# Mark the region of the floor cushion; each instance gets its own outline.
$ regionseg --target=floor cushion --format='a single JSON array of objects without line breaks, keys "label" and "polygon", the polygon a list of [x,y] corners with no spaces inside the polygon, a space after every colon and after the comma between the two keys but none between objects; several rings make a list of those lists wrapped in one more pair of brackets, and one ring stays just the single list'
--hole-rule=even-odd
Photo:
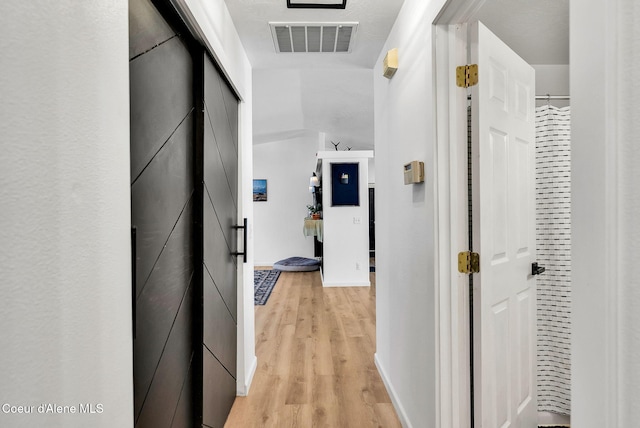
[{"label": "floor cushion", "polygon": [[300,257],[289,257],[291,258],[284,259],[277,262],[273,265],[273,269],[284,271],[313,271],[318,270],[321,262],[315,259]]}]

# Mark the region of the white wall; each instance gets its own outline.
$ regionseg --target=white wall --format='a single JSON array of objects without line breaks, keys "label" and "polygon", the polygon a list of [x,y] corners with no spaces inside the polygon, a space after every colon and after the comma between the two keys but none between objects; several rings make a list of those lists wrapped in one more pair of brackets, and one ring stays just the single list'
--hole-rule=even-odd
[{"label": "white wall", "polygon": [[0,42],[3,58],[0,76],[2,155],[0,159],[0,261],[0,325],[0,405],[38,405],[44,403],[73,406],[83,403],[103,404],[102,414],[6,414],[0,410],[0,426],[21,427],[125,427],[133,425],[131,305],[128,50],[128,1],[120,0],[55,1],[4,1],[0,18]]},{"label": "white wall", "polygon": [[279,141],[292,137],[309,136],[324,131],[330,149],[334,150],[329,141],[340,142],[339,150],[345,150],[350,146],[355,150],[370,150],[373,145],[373,102],[372,69],[324,69],[309,68],[305,69],[258,69],[254,71],[254,131],[256,143]]},{"label": "white wall", "polygon": [[[566,64],[558,65],[531,65],[535,68],[536,82],[536,95],[569,95],[570,89],[570,66]],[[552,100],[551,104],[558,107],[562,107],[570,105],[570,100]],[[535,105],[546,105],[547,101],[537,101]]]},{"label": "white wall", "polygon": [[277,261],[293,256],[313,257],[313,238],[303,236],[304,219],[308,214],[307,205],[311,205],[314,199],[309,191],[309,180],[316,167],[317,137],[315,138],[301,138],[255,145],[254,150],[254,177],[258,179],[267,179],[268,198],[266,202],[254,202],[255,232],[255,266],[270,266]]},{"label": "white wall", "polygon": [[[572,43],[571,50],[572,140],[572,295],[573,301],[572,324],[572,423],[576,426],[592,427],[599,426],[621,426],[608,419],[606,406],[608,393],[609,376],[614,375],[608,372],[606,344],[608,340],[607,295],[605,288],[608,281],[606,269],[607,229],[607,209],[605,205],[608,174],[606,160],[607,127],[605,97],[606,83],[604,76],[606,56],[605,17],[606,1],[591,0],[589,7],[571,10],[571,40],[589,28],[589,32],[580,44]],[[590,72],[576,72],[581,66]],[[597,73],[601,78],[595,79],[591,73]]]},{"label": "white wall", "polygon": [[255,133],[254,140],[256,144],[284,140],[286,136],[292,134],[296,136],[304,129],[304,116],[302,106],[302,86],[300,70],[268,70],[254,70],[253,74],[254,96],[254,107],[255,111],[253,128]]},{"label": "white wall", "polygon": [[629,71],[640,65],[640,41],[635,23],[640,19],[640,11],[635,0],[588,0],[571,9],[572,178],[572,285],[573,310],[572,319],[572,425],[588,428],[606,426],[622,427],[637,424],[640,414],[637,398],[640,394],[640,368],[637,357],[640,352],[640,316],[637,309],[640,298],[636,269],[640,230],[637,223],[640,207],[640,197],[638,191],[640,153],[637,141],[640,130],[639,83]]},{"label": "white wall", "polygon": [[[571,9],[571,79],[572,131],[572,258],[573,307],[572,322],[572,424],[585,428],[632,426],[640,417],[637,398],[640,394],[640,349],[639,316],[640,291],[635,270],[640,232],[637,222],[640,200],[638,191],[640,152],[636,136],[640,134],[639,83],[629,71],[640,65],[640,44],[635,24],[640,18],[635,0],[586,0]],[[393,80],[386,82],[375,72],[377,199],[377,221],[377,348],[376,360],[405,426],[434,427],[435,384],[432,327],[432,262],[430,228],[434,216],[428,206],[431,201],[428,185],[433,178],[428,162],[432,145],[429,131],[432,109],[428,101],[431,97],[431,47],[429,26],[444,1],[422,6],[418,0],[407,0],[385,48],[399,47],[400,67]],[[427,166],[426,206],[422,206],[404,192],[394,177],[402,154],[418,154],[424,149]],[[409,235],[413,225],[427,223],[412,241],[425,243],[409,255],[400,241]],[[402,135],[412,136],[412,144],[394,145],[391,141],[406,142]],[[412,111],[420,111],[423,123],[419,123]],[[419,81],[413,74],[421,74],[426,82]]]},{"label": "white wall", "polygon": [[[608,30],[615,29],[619,39],[619,49],[616,53],[618,62],[617,75],[612,83],[619,82],[618,99],[619,116],[609,116],[617,119],[619,145],[616,155],[619,164],[610,170],[611,175],[618,174],[619,180],[615,187],[620,191],[618,197],[619,209],[618,213],[619,229],[617,234],[619,241],[619,264],[614,269],[620,268],[617,286],[618,291],[615,297],[620,306],[619,313],[612,313],[619,316],[619,356],[620,360],[619,376],[621,395],[619,402],[621,410],[618,426],[630,426],[640,421],[640,407],[637,400],[640,395],[640,322],[640,290],[637,275],[637,256],[640,252],[640,227],[637,222],[640,215],[640,193],[637,186],[640,181],[640,149],[637,144],[640,133],[640,108],[637,103],[640,98],[640,84],[637,77],[629,74],[629,70],[634,70],[640,68],[640,36],[636,25],[640,20],[640,9],[636,0],[617,1],[619,7],[617,21],[613,26],[609,26]],[[616,233],[615,229],[609,228],[610,234]],[[582,91],[587,88],[575,88]]]},{"label": "white wall", "polygon": [[[253,156],[252,148],[253,140],[253,100],[252,69],[225,3],[221,0],[172,0],[191,29],[209,50],[241,100],[239,107],[239,207],[238,218],[248,218],[247,245],[248,256],[247,263],[238,266],[238,340],[237,389],[238,395],[244,395],[248,393],[253,376],[257,367],[257,359],[255,355],[255,332],[253,290],[254,242],[253,221],[252,184]],[[238,234],[239,244],[238,248],[242,247],[242,237]]]},{"label": "white wall", "polygon": [[536,95],[544,95],[548,94],[553,95],[569,95],[570,85],[570,66],[566,64],[562,64],[558,65],[532,65],[535,70],[536,76]]},{"label": "white wall", "polygon": [[[318,153],[318,157],[322,159],[323,215],[323,261],[322,274],[323,286],[369,286],[369,234],[368,211],[368,162],[373,155],[373,151],[327,151]],[[358,176],[359,206],[332,206],[332,163],[358,163]]]},{"label": "white wall", "polygon": [[[3,329],[0,339],[0,402],[18,405],[49,403],[73,406],[82,403],[103,404],[103,413],[86,415],[8,415],[0,412],[0,425],[16,427],[43,425],[54,427],[125,427],[133,425],[131,309],[128,47],[128,2],[119,0],[89,0],[81,3],[65,0],[54,3],[46,1],[6,2],[0,17],[4,63],[0,86],[3,97],[2,115],[3,155],[0,159],[0,185],[3,209],[0,217],[2,298],[0,305]],[[215,14],[215,24],[209,19],[210,11],[199,19],[213,40],[226,71],[243,97],[241,112],[242,170],[251,172],[251,110],[251,69],[227,14]],[[247,286],[240,290],[238,389],[246,391],[256,361],[254,352],[252,262],[242,269]],[[243,178],[243,198],[251,198],[251,173]],[[251,217],[252,204],[244,202],[242,215]],[[207,5],[219,9],[225,5],[222,0]],[[223,33],[213,36],[212,26]]]},{"label": "white wall", "polygon": [[[376,221],[377,365],[390,392],[404,426],[431,427],[436,426],[436,377],[434,232],[435,217],[434,202],[435,121],[432,63],[432,23],[445,1],[426,2],[419,0],[406,0],[374,70],[375,117]],[[413,160],[425,161],[425,183],[416,185],[403,185],[403,164]],[[399,48],[399,69],[391,81],[382,76],[382,59],[390,48]]]}]

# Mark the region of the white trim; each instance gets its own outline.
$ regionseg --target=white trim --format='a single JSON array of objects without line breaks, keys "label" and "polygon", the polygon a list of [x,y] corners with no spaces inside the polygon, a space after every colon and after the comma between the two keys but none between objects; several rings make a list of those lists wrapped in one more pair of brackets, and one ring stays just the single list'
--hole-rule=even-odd
[{"label": "white trim", "polygon": [[447,25],[439,25],[434,27],[434,63],[436,115],[436,161],[434,174],[437,178],[435,201],[435,259],[434,263],[436,281],[435,300],[438,304],[435,309],[436,315],[436,427],[452,427],[454,416],[453,407],[457,400],[453,378],[455,372],[453,358],[458,353],[453,350],[457,332],[452,326],[453,306],[453,284],[450,266],[450,255],[453,247],[452,236],[455,232],[452,226],[452,216],[453,208],[450,201],[452,174],[451,167],[449,101],[449,77],[447,71],[449,67],[449,30]]},{"label": "white trim", "polygon": [[384,385],[389,395],[391,400],[400,422],[403,428],[412,428],[413,426],[410,422],[406,412],[399,399],[396,392],[389,379],[385,370],[382,365],[376,352],[374,355],[374,361]]},{"label": "white trim", "polygon": [[171,0],[171,2],[191,32],[193,36],[201,42],[212,56],[236,94],[242,102],[246,101],[246,91],[243,84],[240,80],[240,76],[233,76],[232,63],[229,59],[224,47],[219,40],[207,36],[206,32],[201,24],[196,17],[196,13],[200,12],[199,16],[207,16],[206,12],[198,11],[192,11],[193,2],[189,0]]},{"label": "white trim", "polygon": [[361,150],[345,151],[326,150],[324,151],[319,151],[317,154],[317,159],[366,159],[374,157],[374,152],[371,150]]},{"label": "white trim", "polygon": [[[252,123],[252,106],[251,91],[249,91],[244,102],[239,103],[238,120],[238,153],[239,157],[238,174],[238,219],[247,218],[248,222],[247,228],[244,232],[246,239],[246,246],[244,250],[247,255],[247,262],[237,267],[243,273],[238,278],[237,288],[238,294],[238,304],[237,319],[238,323],[237,340],[238,345],[237,352],[237,379],[246,385],[245,389],[248,394],[255,370],[252,366],[256,358],[255,347],[255,316],[254,293],[254,236],[253,232],[254,214],[254,209],[252,193],[253,166]],[[238,234],[238,246],[241,238]]]},{"label": "white trim", "polygon": [[371,286],[369,281],[365,282],[323,282],[323,287],[328,287],[326,288],[333,287],[367,287]]},{"label": "white trim", "polygon": [[466,23],[470,22],[484,4],[486,0],[448,0],[442,8],[434,21],[434,24],[441,25]]},{"label": "white trim", "polygon": [[[436,267],[436,300],[439,306],[436,310],[437,383],[436,424],[441,428],[465,428],[470,426],[470,389],[469,346],[468,277],[457,273],[456,257],[458,252],[468,249],[468,243],[466,163],[466,91],[456,87],[453,77],[456,66],[466,64],[466,27],[458,25],[469,22],[486,0],[449,0],[442,8],[434,23],[434,68],[436,101],[436,130],[437,146],[436,227],[437,233],[435,241]],[[460,127],[460,123],[465,123],[464,128]]]},{"label": "white trim", "polygon": [[[458,252],[469,248],[468,199],[468,159],[467,106],[467,92],[457,87],[451,78],[449,88],[451,100],[456,100],[449,107],[450,118],[455,118],[450,125],[451,140],[457,143],[450,145],[451,157],[451,180],[457,180],[452,184],[451,206],[456,208],[451,211],[452,238],[459,246],[451,249],[452,269],[454,281],[454,288],[457,292],[452,299],[452,325],[457,333],[453,358],[457,363],[457,371],[453,375],[453,379],[457,381],[457,394],[452,409],[453,414],[452,427],[470,427],[470,402],[471,374],[469,360],[470,353],[469,306],[469,276],[457,272],[457,256]],[[451,57],[449,68],[451,76],[455,67],[466,62],[467,52],[467,38],[466,25],[452,25],[449,43],[450,52],[456,52]]]},{"label": "white trim", "polygon": [[237,396],[248,396],[249,392],[254,376],[257,370],[258,360],[255,355],[252,360],[248,374],[246,375],[246,379],[244,384],[237,383],[237,388],[236,392]]},{"label": "white trim", "polygon": [[638,56],[624,50],[624,41],[633,33],[626,23],[617,21],[630,11],[622,9],[631,5],[631,0],[590,0],[582,7],[571,8],[570,24],[571,48],[570,94],[572,98],[572,174],[572,310],[572,422],[577,426],[626,426],[635,423],[624,419],[634,415],[637,386],[628,376],[633,367],[629,362],[635,359],[636,340],[631,338],[628,312],[631,308],[628,302],[635,299],[628,276],[634,251],[624,245],[637,237],[630,225],[637,213],[627,195],[634,191],[629,168],[636,154],[628,149],[635,135],[624,134],[630,127],[628,103],[630,91],[626,86],[634,79],[627,69],[629,62],[637,60]]},{"label": "white trim", "polygon": [[[607,115],[605,126],[606,137],[605,152],[605,223],[609,230],[605,237],[605,278],[607,278],[605,310],[606,352],[606,369],[607,389],[605,393],[606,401],[604,411],[607,423],[618,427],[621,422],[619,408],[621,394],[620,385],[622,364],[620,362],[621,327],[620,313],[622,293],[620,285],[620,273],[623,268],[620,259],[621,232],[619,220],[619,210],[622,205],[619,193],[619,154],[621,150],[618,134],[619,121],[623,121],[619,115],[620,106],[619,99],[619,78],[625,78],[621,75],[618,42],[618,24],[619,0],[608,0],[605,20],[607,27],[605,42],[605,101]],[[627,77],[626,83],[633,78]]]}]

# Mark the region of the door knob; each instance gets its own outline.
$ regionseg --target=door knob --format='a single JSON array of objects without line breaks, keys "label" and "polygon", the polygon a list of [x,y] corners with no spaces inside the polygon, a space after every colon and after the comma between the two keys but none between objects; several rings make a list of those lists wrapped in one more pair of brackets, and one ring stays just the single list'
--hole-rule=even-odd
[{"label": "door knob", "polygon": [[545,272],[546,268],[538,265],[538,262],[534,262],[533,264],[532,262],[532,267],[531,274],[534,275],[538,275],[544,272]]}]

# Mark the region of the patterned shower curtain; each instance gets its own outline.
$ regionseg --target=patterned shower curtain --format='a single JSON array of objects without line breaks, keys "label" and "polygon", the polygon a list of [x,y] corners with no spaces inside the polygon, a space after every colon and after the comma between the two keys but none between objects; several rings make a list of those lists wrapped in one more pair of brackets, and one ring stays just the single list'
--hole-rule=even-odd
[{"label": "patterned shower curtain", "polygon": [[570,414],[570,387],[571,275],[571,193],[570,170],[570,107],[561,108],[547,105],[536,108],[536,196],[537,260],[541,266],[546,267],[546,271],[538,276],[537,316],[538,320],[537,344],[538,362],[538,410],[564,414]]}]

